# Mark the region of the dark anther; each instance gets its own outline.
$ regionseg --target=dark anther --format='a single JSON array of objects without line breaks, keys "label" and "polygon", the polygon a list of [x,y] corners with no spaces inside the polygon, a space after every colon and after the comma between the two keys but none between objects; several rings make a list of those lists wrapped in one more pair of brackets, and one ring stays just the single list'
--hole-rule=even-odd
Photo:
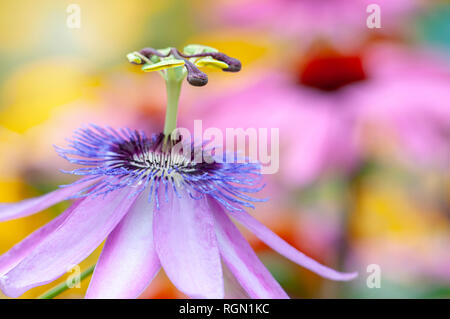
[{"label": "dark anther", "polygon": [[177,49],[173,48],[172,47],[171,52],[172,54],[175,58],[184,60],[185,62],[185,66],[187,70],[188,74],[187,76],[187,80],[191,85],[196,86],[203,86],[207,84],[208,82],[208,78],[206,74],[201,71],[191,62],[179,53]]},{"label": "dark anther", "polygon": [[214,53],[211,53],[211,57],[215,59],[226,63],[229,67],[225,69],[223,69],[223,71],[232,72],[238,72],[240,71],[242,67],[241,62],[237,59],[228,56],[222,53],[218,52]]},{"label": "dark anther", "polygon": [[187,56],[185,56],[189,58],[194,57],[205,57],[209,56],[215,59],[226,63],[229,67],[224,69],[223,70],[223,71],[232,72],[238,72],[240,71],[242,67],[241,62],[237,59],[230,57],[223,53],[219,52],[205,52],[207,53],[203,53]]},{"label": "dark anther", "polygon": [[207,84],[208,82],[208,78],[206,74],[200,71],[199,72],[201,73],[190,73],[188,70],[187,80],[191,85],[196,86],[203,86]]}]

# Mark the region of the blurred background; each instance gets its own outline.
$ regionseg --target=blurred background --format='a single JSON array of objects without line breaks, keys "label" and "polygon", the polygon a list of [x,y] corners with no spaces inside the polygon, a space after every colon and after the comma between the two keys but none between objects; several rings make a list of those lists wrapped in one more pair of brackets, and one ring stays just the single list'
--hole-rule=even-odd
[{"label": "blurred background", "polygon": [[[127,62],[126,53],[150,46],[160,48],[197,43],[212,46],[242,61],[243,69],[238,75],[209,71],[210,82],[204,89],[185,85],[181,94],[179,126],[191,127],[194,119],[203,119],[203,127],[280,128],[280,171],[266,177],[267,187],[262,193],[271,200],[250,212],[297,248],[326,265],[345,271],[359,271],[359,279],[348,283],[334,283],[302,269],[273,252],[248,233],[248,238],[260,257],[292,298],[447,298],[450,294],[450,2],[435,0],[215,0],[48,1],[6,0],[0,2],[0,202],[11,202],[45,193],[73,179],[58,171],[70,166],[54,152],[52,144],[65,145],[64,139],[76,128],[89,123],[118,127],[129,126],[156,133],[163,129],[165,94],[163,82],[157,74],[145,74]],[[0,223],[0,253],[4,253],[24,237],[62,212],[69,204],[64,202],[32,217]],[[184,298],[161,272],[141,298]],[[84,280],[81,288],[69,289],[60,298],[82,298],[89,281]],[[80,29],[67,22],[73,12],[67,10],[72,3],[80,8]],[[380,28],[368,28],[377,22],[366,9],[370,3],[380,7]],[[35,298],[54,284],[29,290],[23,298]],[[373,263],[380,272],[380,288],[372,287]],[[99,254],[99,249],[80,265],[83,270],[94,263]]]}]

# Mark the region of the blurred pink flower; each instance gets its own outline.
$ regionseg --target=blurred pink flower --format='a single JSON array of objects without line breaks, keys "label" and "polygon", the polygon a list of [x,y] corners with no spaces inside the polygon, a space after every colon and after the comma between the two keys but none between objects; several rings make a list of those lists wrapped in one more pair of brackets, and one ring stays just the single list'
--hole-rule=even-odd
[{"label": "blurred pink flower", "polygon": [[364,137],[363,131],[368,127],[376,130],[375,135],[387,133],[390,137],[395,139],[395,149],[401,153],[403,158],[422,165],[439,165],[447,167],[450,159],[450,89],[450,60],[441,56],[437,53],[391,46],[381,46],[367,52],[365,62],[370,74],[370,80],[365,87],[351,89],[352,105],[355,105],[356,115],[361,130],[360,135]]},{"label": "blurred pink flower", "polygon": [[398,140],[396,148],[402,154],[434,162],[448,156],[448,147],[450,123],[450,99],[448,61],[406,48],[390,46],[372,46],[360,54],[346,55],[334,52],[324,52],[306,58],[298,73],[285,74],[275,71],[269,72],[263,79],[244,88],[237,88],[226,95],[211,97],[198,105],[197,112],[192,112],[190,120],[200,118],[204,119],[203,127],[264,128],[280,128],[280,173],[286,183],[302,185],[312,182],[325,172],[337,170],[347,172],[356,167],[365,156],[372,137],[367,135],[368,127],[388,133],[383,141]]}]

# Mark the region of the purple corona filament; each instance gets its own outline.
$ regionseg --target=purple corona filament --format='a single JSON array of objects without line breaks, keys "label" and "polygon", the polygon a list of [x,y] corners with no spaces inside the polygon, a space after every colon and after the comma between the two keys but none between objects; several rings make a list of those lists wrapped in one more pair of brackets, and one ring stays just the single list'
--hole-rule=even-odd
[{"label": "purple corona filament", "polygon": [[[67,149],[55,146],[57,153],[71,163],[88,167],[63,172],[78,175],[82,175],[92,179],[101,179],[92,186],[78,193],[75,197],[105,195],[112,191],[129,186],[136,188],[135,195],[139,194],[145,189],[150,187],[149,201],[154,200],[159,208],[159,198],[167,198],[167,192],[173,190],[177,196],[181,196],[179,190],[184,188],[192,199],[202,199],[204,195],[210,195],[222,204],[228,211],[243,211],[242,207],[254,208],[253,202],[265,201],[245,194],[259,192],[265,186],[261,184],[260,164],[243,161],[229,163],[225,162],[225,156],[213,158],[213,150],[205,148],[205,145],[196,146],[192,143],[183,143],[180,139],[164,144],[164,134],[154,134],[150,139],[141,131],[126,129],[117,130],[92,125],[89,127],[77,130]],[[207,159],[197,163],[196,158]],[[184,156],[188,147],[189,157]],[[175,145],[183,145],[177,150]],[[161,190],[165,193],[160,197]]]}]

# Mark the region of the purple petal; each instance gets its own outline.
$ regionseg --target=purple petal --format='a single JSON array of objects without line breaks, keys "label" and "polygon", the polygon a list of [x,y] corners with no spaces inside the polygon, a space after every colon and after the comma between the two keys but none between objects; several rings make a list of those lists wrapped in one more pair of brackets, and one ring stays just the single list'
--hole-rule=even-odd
[{"label": "purple petal", "polygon": [[250,299],[250,297],[237,280],[235,276],[231,273],[230,269],[223,263],[222,266],[224,282],[224,290],[225,292],[224,299]]},{"label": "purple petal", "polygon": [[132,190],[128,189],[109,193],[106,197],[88,197],[81,202],[62,223],[58,228],[51,233],[28,255],[5,275],[0,278],[0,288],[7,296],[18,297],[26,291],[31,288],[51,282],[62,275],[75,265],[82,261],[98,247],[120,221],[135,201],[135,197],[128,196]]},{"label": "purple petal", "polygon": [[44,226],[37,230],[31,234],[0,257],[0,275],[4,274],[13,268],[47,237],[51,233],[61,225],[78,205],[82,200],[82,199],[75,203],[69,208],[64,212]]},{"label": "purple petal", "polygon": [[166,203],[164,197],[161,201],[160,210],[154,210],[154,235],[155,247],[162,265],[167,275],[172,282],[180,291],[193,298],[224,298],[224,288],[220,258],[214,228],[214,222],[206,199],[191,199],[188,194],[183,194],[179,199],[172,191]]},{"label": "purple petal", "polygon": [[338,272],[321,264],[300,252],[278,236],[246,212],[229,212],[234,218],[252,232],[262,241],[267,245],[285,257],[298,264],[314,272],[323,277],[334,280],[341,281],[346,281],[351,280],[357,277],[357,273],[344,273]]},{"label": "purple petal", "polygon": [[86,180],[85,182],[81,181],[65,187],[62,187],[50,193],[34,198],[26,199],[17,203],[5,204],[6,203],[0,204],[0,221],[4,221],[28,216],[39,212],[57,203],[67,199],[95,182],[94,180]]},{"label": "purple petal", "polygon": [[87,292],[85,297],[91,299],[98,298],[119,299],[135,298],[139,296],[142,292],[150,283],[161,267],[158,257],[154,249],[152,224],[153,212],[145,194],[141,194],[134,204],[132,208],[109,236],[106,242],[96,267]]},{"label": "purple petal", "polygon": [[210,200],[215,220],[216,232],[217,239],[221,256],[228,267],[251,298],[276,299],[285,298],[289,298],[282,288],[267,269],[258,258],[253,250],[237,228],[219,205],[214,200]]}]

